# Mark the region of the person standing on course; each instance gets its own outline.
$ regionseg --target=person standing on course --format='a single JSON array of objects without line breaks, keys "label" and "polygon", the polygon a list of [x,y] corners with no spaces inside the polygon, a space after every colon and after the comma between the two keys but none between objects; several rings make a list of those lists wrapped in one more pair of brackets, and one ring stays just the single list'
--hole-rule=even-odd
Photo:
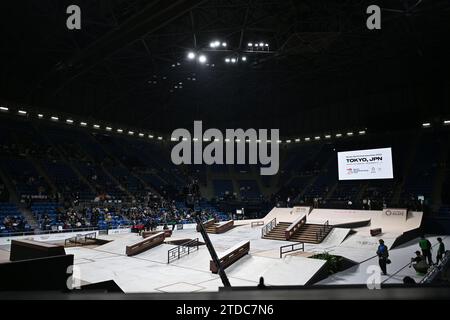
[{"label": "person standing on course", "polygon": [[379,241],[379,245],[376,254],[378,255],[379,259],[379,265],[382,271],[383,275],[387,275],[387,263],[389,255],[388,249],[383,240],[381,238]]},{"label": "person standing on course", "polygon": [[427,262],[429,266],[433,265],[431,250],[432,246],[430,241],[427,239],[426,239],[424,235],[421,235],[421,237],[419,241],[419,245],[422,251],[422,255],[427,259]]},{"label": "person standing on course", "polygon": [[445,253],[445,246],[442,240],[442,238],[438,237],[437,239],[438,243],[438,247],[436,259],[437,259],[436,264],[437,264],[441,261],[442,261],[443,256]]}]

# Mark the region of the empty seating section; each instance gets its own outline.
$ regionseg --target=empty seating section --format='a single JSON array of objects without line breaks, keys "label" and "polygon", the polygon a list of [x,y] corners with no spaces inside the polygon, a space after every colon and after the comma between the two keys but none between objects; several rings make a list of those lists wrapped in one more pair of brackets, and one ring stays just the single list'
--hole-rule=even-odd
[{"label": "empty seating section", "polygon": [[248,199],[258,199],[262,196],[257,183],[256,180],[239,180],[238,182],[239,186],[239,190],[241,198]]},{"label": "empty seating section", "polygon": [[304,196],[307,198],[320,198],[325,199],[330,190],[331,186],[335,184],[337,180],[337,165],[336,161],[330,161],[326,169],[321,172],[310,186],[307,187]]},{"label": "empty seating section", "polygon": [[361,190],[363,184],[362,182],[352,181],[339,181],[336,187],[331,196],[328,197],[328,200],[335,201],[354,201]]},{"label": "empty seating section", "polygon": [[83,181],[80,178],[73,170],[70,166],[60,161],[55,160],[53,161],[43,161],[42,164],[43,167],[54,184],[60,193],[65,197],[71,196],[78,199],[83,200],[92,200],[95,196],[92,192],[87,184]]},{"label": "empty seating section", "polygon": [[200,184],[204,186],[208,185],[207,184],[207,172],[206,165],[193,165],[193,175],[198,179]]},{"label": "empty seating section", "polygon": [[296,190],[298,192],[304,189],[311,180],[311,176],[297,176],[288,181],[287,188]]},{"label": "empty seating section", "polygon": [[233,184],[231,180],[213,180],[214,195],[217,197],[222,197],[229,194],[233,194],[234,192],[233,188]]},{"label": "empty seating section", "polygon": [[108,170],[119,182],[125,189],[134,194],[137,194],[144,189],[144,186],[141,181],[130,172],[126,167],[120,166],[112,166],[114,167],[109,167]]},{"label": "empty seating section", "polygon": [[403,198],[417,198],[418,195],[422,195],[428,200],[431,196],[433,187],[437,172],[438,162],[441,152],[441,148],[438,140],[434,136],[430,135],[431,136],[423,136],[417,148],[414,160],[408,173],[405,178]]},{"label": "empty seating section", "polygon": [[0,160],[0,163],[4,171],[9,177],[11,181],[14,186],[19,197],[34,196],[45,196],[48,194],[49,188],[48,184],[45,180],[37,171],[35,167],[28,159],[22,158],[9,158]]},{"label": "empty seating section", "polygon": [[39,131],[34,128],[29,122],[23,121],[8,120],[1,123],[4,131],[9,131],[6,137],[9,138],[2,142],[7,148],[10,154],[14,156],[29,156],[35,158],[45,158],[49,157],[54,158],[58,158],[58,154],[53,146],[47,141],[44,138]]},{"label": "empty seating section", "polygon": [[80,163],[76,167],[83,176],[96,190],[98,194],[106,193],[110,197],[117,199],[123,198],[127,195],[125,193],[117,183],[111,179],[111,177],[107,175],[101,166],[95,165],[91,165]]}]

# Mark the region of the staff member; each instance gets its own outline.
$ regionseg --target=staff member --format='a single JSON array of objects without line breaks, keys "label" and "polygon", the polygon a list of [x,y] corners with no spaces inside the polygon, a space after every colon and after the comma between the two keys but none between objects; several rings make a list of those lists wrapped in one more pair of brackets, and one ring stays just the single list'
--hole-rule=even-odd
[{"label": "staff member", "polygon": [[438,243],[437,258],[436,256],[437,261],[436,264],[438,264],[441,260],[442,262],[442,258],[445,253],[445,246],[442,240],[442,238],[438,237],[437,239]]},{"label": "staff member", "polygon": [[422,251],[422,255],[427,259],[427,262],[429,266],[433,265],[432,257],[431,253],[431,249],[432,247],[431,242],[427,239],[426,239],[424,235],[422,235],[419,241],[419,245]]},{"label": "staff member", "polygon": [[389,255],[388,249],[383,240],[381,238],[379,241],[379,245],[376,254],[378,255],[379,259],[379,265],[382,271],[383,275],[387,275],[387,263]]}]

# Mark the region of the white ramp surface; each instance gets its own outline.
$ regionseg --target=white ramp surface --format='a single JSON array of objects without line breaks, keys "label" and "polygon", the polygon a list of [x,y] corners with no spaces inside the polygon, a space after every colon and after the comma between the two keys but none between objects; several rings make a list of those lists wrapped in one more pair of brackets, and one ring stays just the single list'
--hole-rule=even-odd
[{"label": "white ramp surface", "polygon": [[325,260],[314,259],[292,256],[286,256],[281,259],[277,259],[251,255],[247,255],[233,265],[226,269],[226,273],[231,277],[249,281],[258,282],[260,277],[264,277],[264,281],[266,285],[304,285],[319,271],[326,262]]}]

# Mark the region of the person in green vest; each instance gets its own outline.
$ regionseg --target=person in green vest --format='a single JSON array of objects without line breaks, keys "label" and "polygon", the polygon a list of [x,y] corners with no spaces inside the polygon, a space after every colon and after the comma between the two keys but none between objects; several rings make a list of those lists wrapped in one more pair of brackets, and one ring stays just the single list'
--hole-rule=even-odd
[{"label": "person in green vest", "polygon": [[431,253],[431,249],[432,247],[431,242],[427,239],[426,239],[424,235],[422,235],[419,241],[419,245],[422,251],[422,253],[423,257],[427,259],[427,262],[429,266],[433,265],[432,257]]},{"label": "person in green vest", "polygon": [[439,237],[437,238],[438,244],[437,256],[436,259],[437,259],[436,264],[438,264],[441,260],[442,262],[442,258],[445,253],[445,246],[442,240],[443,239]]}]

